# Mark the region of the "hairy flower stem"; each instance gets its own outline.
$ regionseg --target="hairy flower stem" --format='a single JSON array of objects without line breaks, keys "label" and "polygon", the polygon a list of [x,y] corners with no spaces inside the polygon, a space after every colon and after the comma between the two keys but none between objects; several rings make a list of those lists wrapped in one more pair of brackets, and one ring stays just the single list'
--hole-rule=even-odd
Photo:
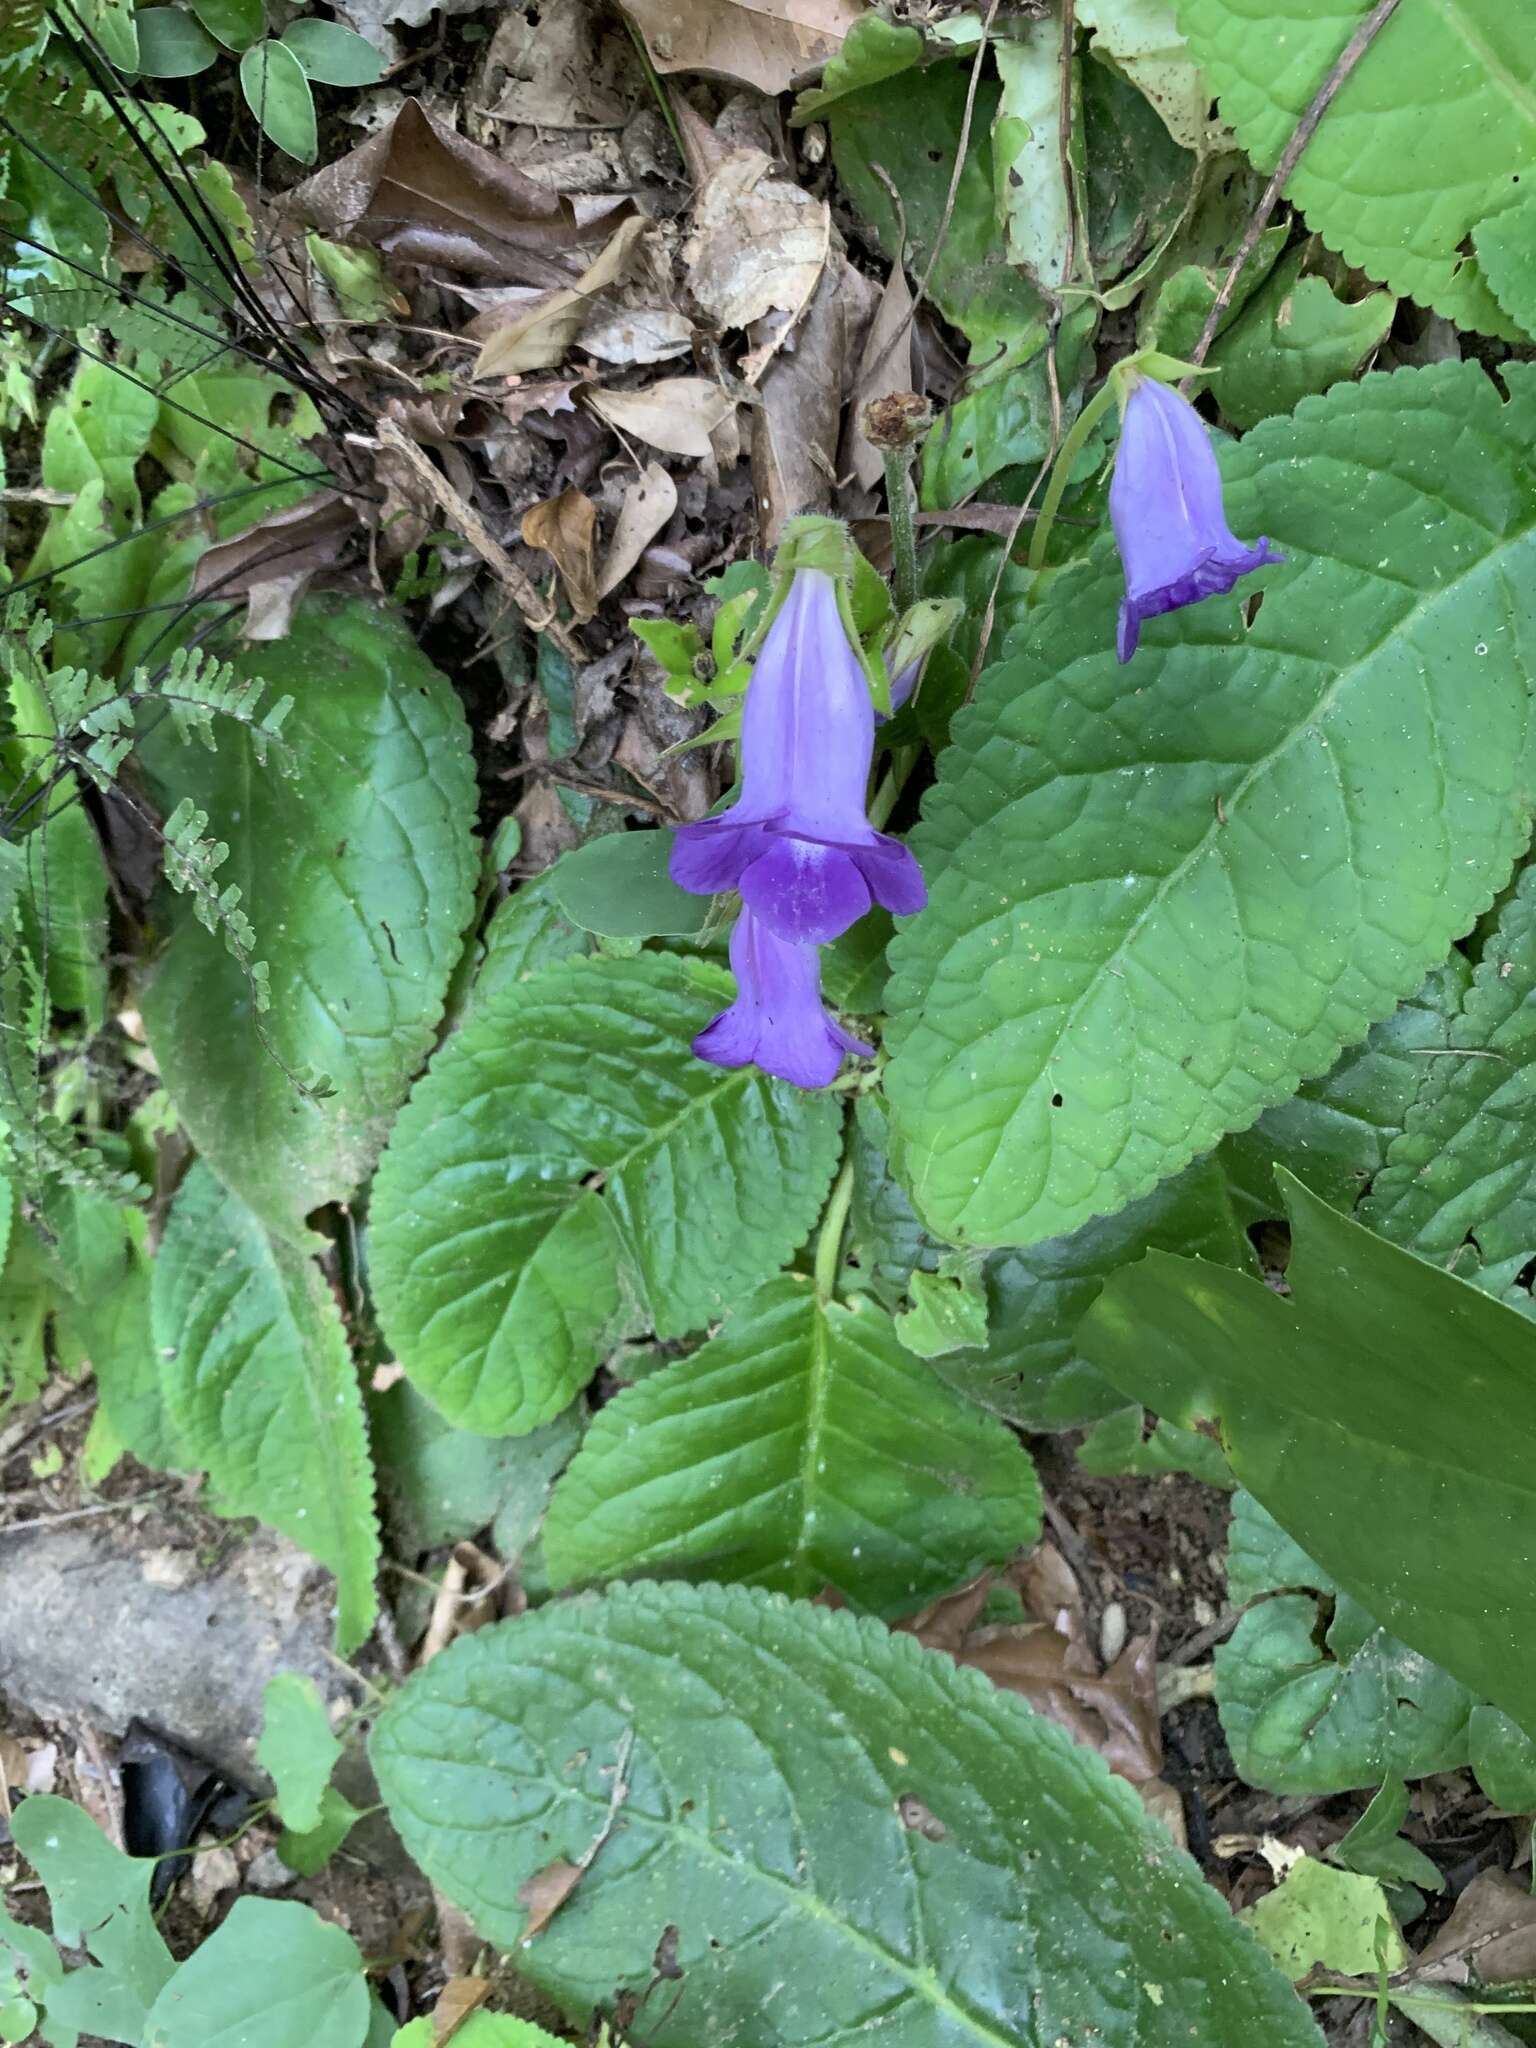
[{"label": "hairy flower stem", "polygon": [[894,597],[898,614],[905,614],[917,603],[918,583],[913,495],[910,480],[910,470],[915,449],[908,447],[884,447],[881,451],[892,540]]},{"label": "hairy flower stem", "polygon": [[814,1262],[814,1281],[818,1301],[824,1304],[832,1299],[839,1267],[842,1244],[852,1198],[854,1166],[850,1153],[845,1159],[828,1201],[817,1240]]}]

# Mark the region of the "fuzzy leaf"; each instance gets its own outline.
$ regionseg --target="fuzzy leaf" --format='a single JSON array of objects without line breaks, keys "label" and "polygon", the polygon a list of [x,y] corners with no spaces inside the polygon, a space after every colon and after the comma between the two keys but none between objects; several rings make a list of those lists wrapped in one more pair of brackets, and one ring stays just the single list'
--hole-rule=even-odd
[{"label": "fuzzy leaf", "polygon": [[167,1407],[187,1462],[210,1473],[222,1513],[259,1516],[334,1571],[338,1580],[337,1641],[344,1654],[358,1647],[373,1626],[378,1545],[371,1469],[360,1390],[334,1297],[314,1261],[264,1231],[250,1211],[199,1164],[179,1190],[153,1270],[151,1308],[154,1337],[164,1364]]},{"label": "fuzzy leaf", "polygon": [[705,961],[646,954],[629,960],[570,961],[475,1003],[463,1030],[443,1047],[397,1123],[373,1195],[372,1276],[383,1324],[412,1381],[455,1423],[486,1433],[522,1433],[555,1416],[592,1374],[608,1345],[645,1330],[675,1337],[714,1321],[779,1268],[811,1230],[834,1169],[841,1109],[835,1101],[768,1080],[754,1069],[724,1071],[692,1057],[688,1042],[730,998],[731,978]]},{"label": "fuzzy leaf", "polygon": [[278,1814],[286,1827],[301,1834],[320,1826],[322,1798],[342,1750],[314,1680],[299,1673],[281,1672],[268,1681],[263,1694],[263,1727],[254,1758],[274,1781]]},{"label": "fuzzy leaf", "polygon": [[[1146,1816],[1132,1790],[1021,1700],[881,1625],[753,1589],[650,1584],[561,1604],[463,1639],[409,1683],[376,1727],[371,1754],[384,1796],[408,1849],[433,1881],[573,2017],[650,1982],[660,1933],[673,1925],[685,1999],[674,2038],[780,2048],[813,2042],[844,2048],[871,2038],[943,2048],[1013,2048],[1075,2036],[1107,2048],[1187,2048],[1191,2040],[1299,2048],[1321,2041],[1311,2017],[1188,1860]],[[554,1857],[581,1858],[610,1821],[617,1769],[628,1787],[621,1818],[567,1902],[526,1946],[520,1888]]]},{"label": "fuzzy leaf", "polygon": [[365,1961],[350,1935],[298,1902],[241,1897],[226,1919],[181,1967],[160,1994],[148,2017],[143,2048],[205,2048],[224,2042],[252,2048],[362,2048],[371,2021]]},{"label": "fuzzy leaf", "polygon": [[[1464,246],[1474,229],[1521,197],[1519,178],[1536,170],[1536,49],[1524,11],[1503,0],[1405,0],[1346,80],[1300,159],[1285,191],[1319,233],[1352,264],[1463,325],[1519,339]],[[1257,167],[1269,173],[1334,63],[1371,7],[1366,0],[1178,0],[1179,22],[1222,110]]]},{"label": "fuzzy leaf", "polygon": [[601,1409],[554,1495],[544,1530],[546,1564],[556,1586],[653,1570],[678,1570],[810,1596],[832,1586],[854,1603],[891,1615],[907,1613],[1038,1538],[1039,1497],[1028,1458],[1007,1430],[953,1393],[898,1341],[889,1316],[869,1300],[820,1304],[808,1279],[787,1275],[762,1289],[700,1350],[625,1390]]},{"label": "fuzzy leaf", "polygon": [[942,1234],[965,1242],[1031,1244],[1122,1206],[1323,1068],[1420,983],[1500,887],[1528,832],[1530,713],[1523,652],[1536,636],[1536,371],[1510,364],[1510,402],[1470,363],[1345,384],[1223,452],[1233,530],[1272,536],[1288,562],[1265,576],[1263,608],[1246,628],[1236,599],[1208,601],[1152,625],[1129,672],[1113,656],[1121,573],[1107,540],[1056,576],[1033,624],[960,717],[915,842],[930,880],[930,906],[893,941],[889,1004],[898,1046],[885,1078],[919,1211]]},{"label": "fuzzy leaf", "polygon": [[[168,1088],[201,1153],[272,1230],[300,1239],[306,1215],[319,1204],[349,1196],[371,1168],[412,1075],[431,1042],[472,905],[478,860],[471,830],[476,794],[463,713],[447,679],[420,654],[402,622],[361,604],[306,606],[288,639],[237,659],[236,674],[265,676],[277,697],[290,689],[299,702],[282,731],[291,774],[257,764],[261,736],[213,721],[217,752],[179,745],[162,726],[146,751],[159,784],[201,811],[231,851],[217,878],[238,888],[269,971],[271,1008],[263,1027],[283,1066],[259,1036],[247,973],[199,919],[200,896],[170,906],[170,939],[142,999],[146,1030]],[[324,1101],[301,1094],[294,1075],[327,1073],[337,1092]]]}]

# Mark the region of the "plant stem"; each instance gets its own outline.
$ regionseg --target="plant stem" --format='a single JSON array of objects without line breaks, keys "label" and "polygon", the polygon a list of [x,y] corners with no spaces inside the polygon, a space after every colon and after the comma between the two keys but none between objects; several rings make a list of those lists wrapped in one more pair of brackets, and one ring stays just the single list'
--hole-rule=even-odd
[{"label": "plant stem", "polygon": [[1083,408],[1061,445],[1031,538],[1028,567],[1037,576],[1043,563],[1047,541],[1077,457],[1091,434],[1114,400],[1114,378],[1109,378]]},{"label": "plant stem", "polygon": [[844,1232],[851,1203],[854,1165],[851,1154],[846,1157],[827,1204],[817,1241],[814,1262],[814,1280],[818,1301],[825,1303],[831,1300],[835,1287]]},{"label": "plant stem", "polygon": [[898,614],[904,614],[917,603],[918,585],[913,497],[909,475],[914,449],[885,447],[881,450],[893,550],[894,592]]}]

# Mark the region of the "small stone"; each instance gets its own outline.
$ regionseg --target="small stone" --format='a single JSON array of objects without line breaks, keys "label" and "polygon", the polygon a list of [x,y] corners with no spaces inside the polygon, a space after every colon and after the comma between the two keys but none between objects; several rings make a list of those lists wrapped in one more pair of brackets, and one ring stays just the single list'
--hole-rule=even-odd
[{"label": "small stone", "polygon": [[282,1893],[296,1882],[296,1875],[282,1862],[275,1847],[269,1846],[261,1851],[252,1861],[245,1874],[245,1888],[264,1894]]}]

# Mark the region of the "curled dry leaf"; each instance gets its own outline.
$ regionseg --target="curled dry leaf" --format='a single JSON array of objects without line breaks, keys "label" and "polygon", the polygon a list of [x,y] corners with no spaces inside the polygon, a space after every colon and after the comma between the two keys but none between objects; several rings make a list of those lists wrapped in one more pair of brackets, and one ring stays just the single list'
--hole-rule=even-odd
[{"label": "curled dry leaf", "polygon": [[334,238],[365,242],[402,261],[448,268],[483,280],[555,289],[573,282],[585,266],[592,245],[612,235],[613,215],[581,220],[569,198],[538,185],[491,152],[461,136],[413,100],[405,100],[389,126],[297,187],[284,202],[286,210]]},{"label": "curled dry leaf", "polygon": [[524,1882],[517,1892],[517,1902],[528,1909],[528,1918],[523,1937],[526,1942],[539,1934],[576,1887],[584,1873],[584,1867],[558,1857]]},{"label": "curled dry leaf", "polygon": [[720,329],[741,329],[777,310],[790,316],[790,325],[802,314],[817,286],[829,251],[831,224],[827,205],[779,174],[763,151],[735,150],[713,173],[696,200],[692,231],[682,251],[694,300]]},{"label": "curled dry leaf", "polygon": [[773,95],[787,89],[800,75],[835,56],[848,32],[866,11],[864,0],[626,0],[626,10],[640,29],[655,68],[663,74],[691,70],[708,71]]},{"label": "curled dry leaf", "polygon": [[358,527],[357,512],[348,500],[328,492],[268,515],[203,551],[194,568],[189,597],[246,595],[248,603],[241,631],[246,640],[268,642],[286,638],[296,606],[316,571],[335,566]]},{"label": "curled dry leaf", "polygon": [[597,580],[597,595],[603,598],[622,584],[652,539],[664,528],[677,508],[677,490],[670,475],[662,465],[653,462],[625,491],[608,554]]},{"label": "curled dry leaf", "polygon": [[1136,1638],[1102,1676],[1091,1654],[1043,1622],[981,1629],[969,1635],[957,1661],[985,1672],[998,1687],[1018,1692],[1083,1743],[1099,1752],[1111,1770],[1135,1783],[1155,1778],[1161,1769],[1162,1751],[1156,1696],[1155,1653],[1151,1637]]},{"label": "curled dry leaf", "polygon": [[[472,373],[477,378],[557,367],[584,324],[596,295],[621,280],[648,225],[639,215],[626,218],[574,285],[561,288],[516,311],[505,321],[501,311],[480,313],[467,331],[484,342]],[[486,322],[494,323],[487,335]]]},{"label": "curled dry leaf", "polygon": [[592,617],[599,600],[594,557],[597,515],[595,505],[578,489],[568,487],[557,495],[533,506],[523,515],[521,530],[524,543],[551,555],[571,603],[573,617],[579,625]]},{"label": "curled dry leaf", "polygon": [[760,536],[764,547],[773,545],[786,519],[798,513],[829,511],[837,475],[836,461],[846,377],[861,348],[870,309],[871,287],[839,251],[825,267],[812,303],[788,345],[773,358],[759,384],[763,405],[754,413],[751,458]]},{"label": "curled dry leaf", "polygon": [[693,326],[683,314],[669,307],[641,304],[622,304],[587,321],[577,338],[580,349],[599,360],[622,367],[657,363],[687,354],[692,344]]},{"label": "curled dry leaf", "polygon": [[1418,1979],[1442,1983],[1499,1985],[1536,1979],[1536,1902],[1527,1886],[1502,1870],[1491,1870],[1475,1875],[1457,1901],[1448,1919],[1417,1959],[1413,1975]]},{"label": "curled dry leaf", "polygon": [[492,1989],[491,1980],[477,1976],[455,1976],[444,1985],[432,2013],[433,2040],[434,2048],[444,2048],[469,2018],[483,2007]]},{"label": "curled dry leaf", "polygon": [[595,412],[618,431],[666,452],[706,459],[714,453],[713,437],[734,413],[736,401],[715,384],[703,378],[685,377],[663,380],[642,390],[591,392],[587,401]]},{"label": "curled dry leaf", "polygon": [[871,489],[883,474],[882,456],[860,430],[859,423],[867,406],[880,400],[914,388],[912,295],[902,264],[893,265],[863,349],[854,382],[841,464],[845,471],[851,469],[863,489]]}]

